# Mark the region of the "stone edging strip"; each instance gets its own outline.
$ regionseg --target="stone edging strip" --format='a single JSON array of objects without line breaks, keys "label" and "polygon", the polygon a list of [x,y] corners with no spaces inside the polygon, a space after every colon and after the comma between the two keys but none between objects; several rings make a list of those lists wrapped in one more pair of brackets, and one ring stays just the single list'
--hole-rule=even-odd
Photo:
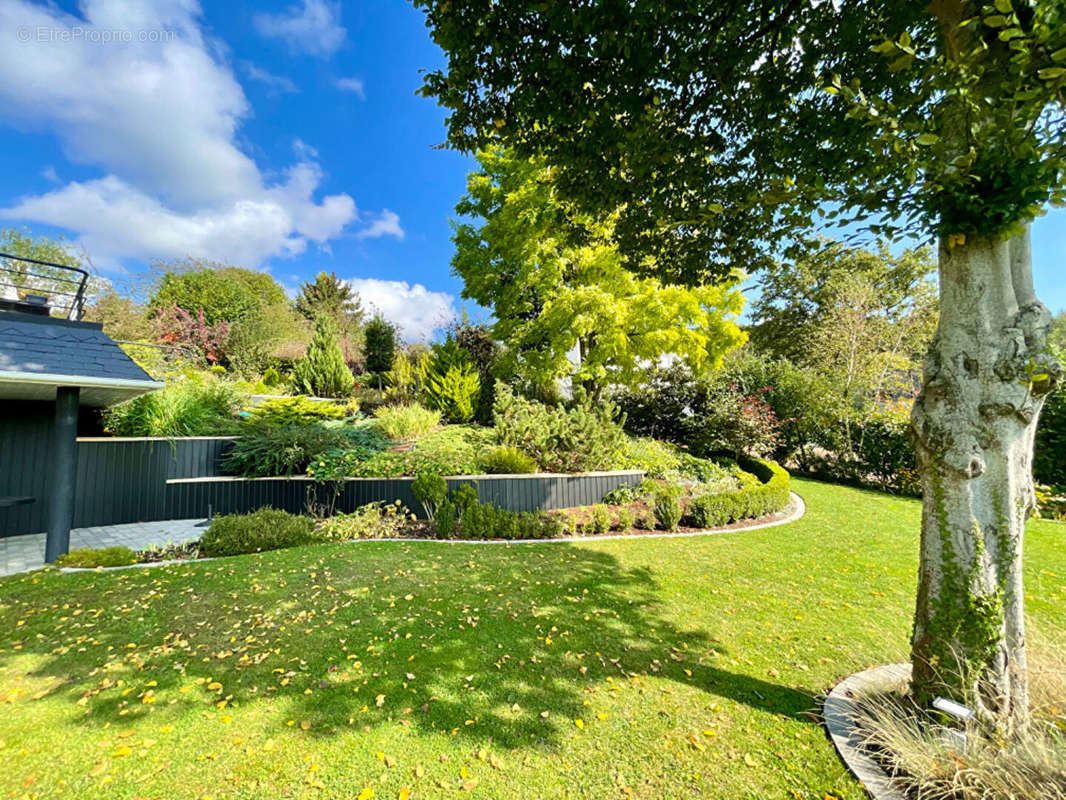
[{"label": "stone edging strip", "polygon": [[910,679],[911,664],[891,664],[877,667],[854,674],[839,683],[830,693],[825,701],[823,711],[824,724],[843,762],[875,800],[907,800],[906,796],[893,786],[890,778],[877,762],[867,755],[860,747],[853,719],[856,697],[873,692],[889,690]]},{"label": "stone edging strip", "polygon": [[[446,540],[398,537],[354,540],[344,544],[353,545],[379,542],[414,543],[504,545],[538,544],[586,542],[610,540],[639,540],[649,538],[685,538],[761,529],[791,523],[801,518],[806,512],[805,502],[797,493],[790,492],[792,511],[783,518],[753,525],[735,525],[697,531],[648,533],[629,535],[597,535],[560,537],[548,539],[516,540]],[[63,573],[86,572],[101,572],[139,568],[193,564],[214,559],[213,558],[174,560],[109,567],[84,568],[62,567],[58,570]]]}]

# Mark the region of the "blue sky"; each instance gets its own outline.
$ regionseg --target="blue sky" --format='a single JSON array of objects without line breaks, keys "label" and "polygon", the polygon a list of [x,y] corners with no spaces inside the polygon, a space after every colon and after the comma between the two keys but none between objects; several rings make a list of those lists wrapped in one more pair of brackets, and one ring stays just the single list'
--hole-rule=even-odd
[{"label": "blue sky", "polygon": [[[0,167],[0,225],[19,225],[41,233],[62,233],[83,246],[99,269],[118,278],[152,260],[194,255],[266,269],[289,288],[324,268],[350,280],[365,298],[401,323],[410,338],[422,338],[460,309],[458,281],[450,275],[450,219],[472,161],[436,146],[443,140],[443,109],[416,94],[422,70],[438,66],[443,58],[429,38],[421,13],[402,0],[370,0],[342,5],[329,0],[219,1],[197,5],[194,0],[92,0],[46,4],[17,0],[0,0],[0,35],[9,38],[0,49]],[[1056,211],[1034,225],[1034,264],[1038,291],[1053,310],[1066,309],[1066,211]]]}]

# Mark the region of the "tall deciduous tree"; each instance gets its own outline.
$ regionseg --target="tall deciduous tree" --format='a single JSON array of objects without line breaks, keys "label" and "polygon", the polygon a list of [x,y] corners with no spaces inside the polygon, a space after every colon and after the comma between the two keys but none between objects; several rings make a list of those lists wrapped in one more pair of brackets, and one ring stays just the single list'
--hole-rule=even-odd
[{"label": "tall deciduous tree", "polygon": [[874,249],[852,248],[840,242],[823,239],[794,259],[775,263],[758,275],[759,294],[750,307],[751,326],[749,330],[751,342],[761,352],[800,363],[812,361],[811,344],[818,336],[818,332],[835,313],[843,296],[854,293],[861,287],[871,295],[870,320],[879,322],[886,344],[901,336],[900,345],[908,357],[918,360],[925,354],[936,319],[936,289],[930,277],[936,266],[929,248],[908,249],[895,256],[883,241]]},{"label": "tall deciduous tree", "polygon": [[235,323],[243,319],[261,314],[264,308],[286,302],[285,290],[269,275],[260,271],[189,258],[184,261],[155,264],[154,269],[163,271],[148,303],[154,311],[178,306],[196,315],[202,310],[207,324],[222,322]]},{"label": "tall deciduous tree", "polygon": [[768,262],[773,244],[809,227],[819,213],[857,220],[878,236],[906,232],[938,241],[940,320],[912,423],[924,489],[918,596],[912,646],[914,698],[924,704],[941,690],[976,703],[979,717],[1004,729],[1027,722],[1028,707],[1021,562],[1023,525],[1035,502],[1030,470],[1036,417],[1062,371],[1046,347],[1050,316],[1033,292],[1028,224],[1048,203],[1063,202],[1066,159],[1066,5],[1060,0],[880,0],[810,3],[763,0],[742,2],[544,3],[537,0],[416,0],[447,57],[446,69],[428,73],[424,91],[452,109],[447,122],[451,144],[470,151],[502,140],[523,155],[541,154],[558,167],[557,186],[589,211],[623,209],[615,232],[632,268],[689,282]]},{"label": "tall deciduous tree", "polygon": [[481,168],[468,177],[468,192],[456,207],[458,212],[477,221],[455,225],[453,271],[464,280],[463,296],[494,310],[493,336],[503,343],[505,368],[536,384],[545,385],[569,377],[597,398],[608,385],[630,385],[642,379],[666,354],[678,357],[697,373],[719,365],[724,354],[745,340],[734,319],[744,303],[735,281],[689,287],[665,284],[627,270],[613,237],[614,216],[599,220],[576,211],[555,189],[552,170],[538,159],[519,158],[496,148],[479,153]]}]

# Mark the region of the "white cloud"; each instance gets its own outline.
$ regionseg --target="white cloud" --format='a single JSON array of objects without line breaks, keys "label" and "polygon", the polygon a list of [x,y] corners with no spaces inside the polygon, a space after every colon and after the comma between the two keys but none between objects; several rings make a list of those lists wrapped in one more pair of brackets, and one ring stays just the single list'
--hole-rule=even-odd
[{"label": "white cloud", "polygon": [[[24,0],[0,0],[0,30],[74,30],[173,30],[171,41],[100,44],[87,37],[13,44],[0,48],[0,99],[5,121],[27,131],[54,134],[71,162],[100,167],[100,177],[59,186],[51,192],[19,199],[0,216],[62,227],[74,233],[98,263],[117,268],[123,260],[197,256],[256,266],[266,259],[303,252],[310,242],[322,246],[360,218],[354,200],[345,193],[316,198],[324,176],[313,147],[295,142],[296,163],[269,180],[237,143],[239,125],[250,112],[249,104],[230,67],[218,59],[219,45],[203,37],[196,0],[83,0],[82,18]],[[366,218],[369,235],[403,235],[397,218],[389,212]]]},{"label": "white cloud", "polygon": [[302,0],[301,5],[291,5],[279,14],[260,13],[254,17],[253,22],[257,31],[263,36],[283,39],[293,52],[305,52],[312,55],[329,56],[341,46],[346,36],[346,30],[340,23],[340,3],[324,0]]},{"label": "white cloud", "polygon": [[53,165],[48,165],[41,171],[41,175],[48,181],[52,183],[59,183],[60,179]]},{"label": "white cloud", "polygon": [[366,100],[365,89],[365,85],[363,80],[355,77],[348,77],[344,78],[340,78],[335,81],[335,86],[341,91],[353,93],[362,100]]},{"label": "white cloud", "polygon": [[243,62],[242,66],[248,79],[264,85],[271,91],[277,93],[297,93],[299,90],[295,83],[288,77],[274,74],[250,62]]},{"label": "white cloud", "polygon": [[405,232],[401,226],[399,216],[386,208],[373,220],[369,226],[357,232],[356,237],[360,239],[377,238],[384,236],[392,236],[402,241],[405,236]]},{"label": "white cloud", "polygon": [[365,278],[347,280],[348,284],[359,294],[364,306],[379,310],[385,318],[399,326],[402,337],[408,341],[426,340],[432,337],[434,331],[445,326],[457,317],[454,296],[448,293],[431,291],[421,284],[412,285],[406,282]]}]

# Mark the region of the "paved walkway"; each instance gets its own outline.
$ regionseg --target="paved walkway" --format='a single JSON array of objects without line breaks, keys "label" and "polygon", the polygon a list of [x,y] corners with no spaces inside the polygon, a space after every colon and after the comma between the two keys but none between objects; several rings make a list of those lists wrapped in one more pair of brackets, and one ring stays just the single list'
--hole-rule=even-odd
[{"label": "paved walkway", "polygon": [[[85,548],[100,549],[115,546],[126,546],[136,551],[152,544],[180,543],[200,537],[204,531],[203,520],[187,519],[72,529],[70,545],[71,550]],[[45,534],[34,534],[0,538],[0,576],[33,570],[44,566]]]}]

